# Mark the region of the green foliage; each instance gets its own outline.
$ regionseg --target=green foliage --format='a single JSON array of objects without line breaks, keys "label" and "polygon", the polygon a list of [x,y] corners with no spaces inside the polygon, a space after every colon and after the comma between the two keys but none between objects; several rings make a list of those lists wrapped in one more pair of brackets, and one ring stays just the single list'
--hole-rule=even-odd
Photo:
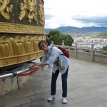
[{"label": "green foliage", "polygon": [[107,46],[104,46],[103,49],[104,53],[103,51],[103,54],[107,55]]},{"label": "green foliage", "polygon": [[106,51],[107,51],[107,46],[103,47],[103,50]]},{"label": "green foliage", "polygon": [[71,36],[71,35],[59,33],[61,32],[57,30],[51,30],[48,35],[49,35],[49,39],[50,37],[52,41],[54,41],[55,44],[60,45],[62,44],[62,41],[64,41],[64,44],[70,46],[71,46],[74,40],[73,39]]},{"label": "green foliage", "polygon": [[65,36],[65,40],[64,44],[70,46],[71,46],[74,41],[72,37],[70,35],[66,34],[67,35],[63,35]]}]

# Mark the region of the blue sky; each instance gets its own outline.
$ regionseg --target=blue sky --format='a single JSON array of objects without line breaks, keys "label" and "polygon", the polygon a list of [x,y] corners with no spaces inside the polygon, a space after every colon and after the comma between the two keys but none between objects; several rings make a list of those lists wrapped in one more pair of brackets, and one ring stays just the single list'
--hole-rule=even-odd
[{"label": "blue sky", "polygon": [[107,26],[107,0],[44,0],[45,19],[45,28],[56,28],[62,26],[72,26],[79,27],[96,26]]}]

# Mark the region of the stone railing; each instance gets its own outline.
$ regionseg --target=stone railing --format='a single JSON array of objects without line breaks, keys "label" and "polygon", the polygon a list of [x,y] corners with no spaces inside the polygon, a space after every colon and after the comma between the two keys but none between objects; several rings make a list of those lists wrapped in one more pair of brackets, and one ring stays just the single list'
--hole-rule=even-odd
[{"label": "stone railing", "polygon": [[[56,46],[60,46],[65,48],[69,50],[70,54],[71,57],[74,58],[83,60],[88,61],[90,61],[98,63],[107,64],[107,51],[96,50],[94,49],[94,45],[92,44],[90,48],[80,48],[76,43],[75,46],[66,46],[65,47],[64,42],[62,42],[62,45],[55,45]],[[52,41],[52,45],[54,45],[54,44]]]}]

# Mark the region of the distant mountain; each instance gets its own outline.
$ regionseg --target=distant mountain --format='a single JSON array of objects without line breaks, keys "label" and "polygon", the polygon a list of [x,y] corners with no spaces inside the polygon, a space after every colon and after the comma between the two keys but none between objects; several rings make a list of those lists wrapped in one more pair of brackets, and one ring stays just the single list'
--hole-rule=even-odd
[{"label": "distant mountain", "polygon": [[62,32],[63,33],[69,33],[67,34],[75,32],[76,33],[84,33],[95,32],[99,32],[99,33],[103,32],[107,32],[107,27],[93,27],[95,26],[89,27],[84,27],[80,28],[71,26],[64,26],[54,29],[45,29],[46,34],[47,33],[51,30],[58,30]]}]

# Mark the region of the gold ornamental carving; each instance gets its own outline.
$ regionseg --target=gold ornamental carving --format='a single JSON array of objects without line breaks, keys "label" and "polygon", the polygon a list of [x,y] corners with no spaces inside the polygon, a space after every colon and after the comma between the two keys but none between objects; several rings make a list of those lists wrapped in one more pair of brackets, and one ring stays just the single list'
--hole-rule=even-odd
[{"label": "gold ornamental carving", "polygon": [[36,4],[36,0],[23,0],[22,4],[21,2],[20,5],[20,10],[19,19],[21,20],[25,18],[27,18],[30,23],[34,20],[35,21],[37,22],[37,17]]},{"label": "gold ornamental carving", "polygon": [[0,0],[0,14],[7,20],[11,19],[10,18],[10,13],[11,13],[13,9],[13,5],[8,4],[10,3],[10,0]]},{"label": "gold ornamental carving", "polygon": [[41,0],[39,2],[39,10],[38,15],[39,13],[38,17],[39,15],[39,24],[42,26],[44,26],[45,22],[44,11],[44,2],[45,1]]},{"label": "gold ornamental carving", "polygon": [[0,22],[0,32],[5,33],[12,33],[25,34],[44,34],[45,30],[44,32],[44,27],[36,26],[26,25],[20,24],[10,23]]}]

